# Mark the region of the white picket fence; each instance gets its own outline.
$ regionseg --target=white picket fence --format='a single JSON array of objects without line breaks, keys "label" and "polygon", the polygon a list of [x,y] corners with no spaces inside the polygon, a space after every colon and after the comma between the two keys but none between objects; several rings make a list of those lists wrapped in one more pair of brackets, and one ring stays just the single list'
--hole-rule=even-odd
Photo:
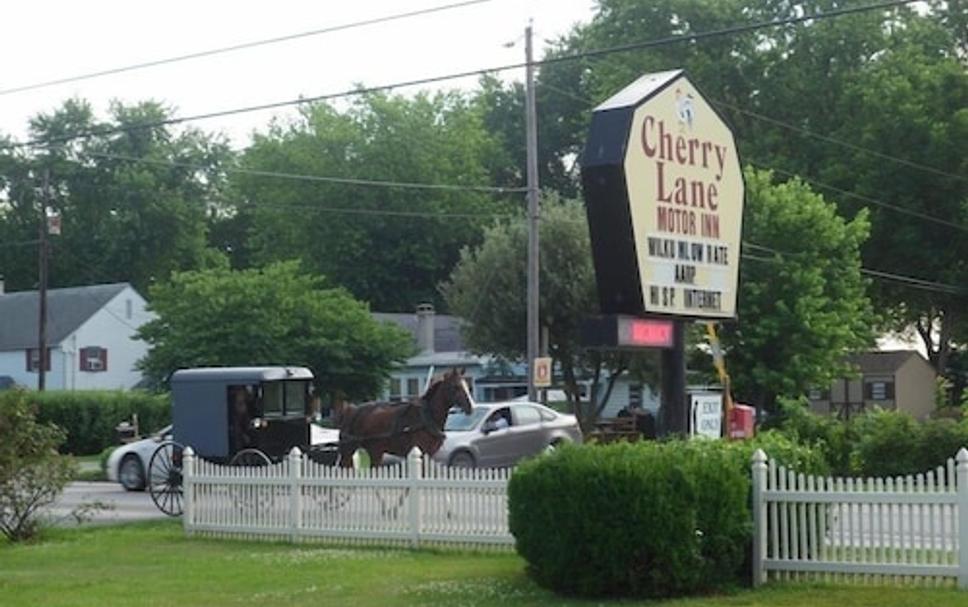
[{"label": "white picket fence", "polygon": [[753,581],[756,586],[770,579],[797,579],[806,578],[843,581],[949,584],[954,581],[961,589],[968,589],[968,450],[961,448],[956,457],[934,471],[907,477],[854,479],[807,476],[777,465],[758,449],[753,458],[753,504],[754,522]]},{"label": "white picket fence", "polygon": [[451,544],[502,547],[512,547],[514,542],[507,525],[507,486],[510,470],[466,469],[445,467],[424,459],[416,448],[402,465],[359,470],[325,466],[312,462],[296,448],[280,463],[263,467],[238,467],[218,465],[196,457],[190,447],[183,454],[184,528],[188,534],[280,538],[296,541],[314,538],[331,541],[418,544]]}]

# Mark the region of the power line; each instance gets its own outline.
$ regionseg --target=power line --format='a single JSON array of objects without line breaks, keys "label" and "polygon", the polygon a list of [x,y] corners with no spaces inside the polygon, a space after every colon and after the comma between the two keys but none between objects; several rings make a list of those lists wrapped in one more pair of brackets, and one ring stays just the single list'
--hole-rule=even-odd
[{"label": "power line", "polygon": [[[860,272],[865,275],[886,280],[903,283],[917,288],[949,294],[957,295],[968,294],[968,290],[958,286],[884,271],[861,267]],[[742,246],[771,253],[778,257],[795,255],[794,253],[784,252],[768,247],[745,241]],[[743,253],[742,256],[756,261],[773,262],[779,261],[773,258],[765,258]]]},{"label": "power line", "polygon": [[804,135],[860,152],[868,154],[913,168],[934,174],[968,182],[968,177],[952,173],[927,165],[919,163],[903,158],[883,153],[875,150],[811,131],[807,129],[724,102],[717,100],[710,100],[711,103],[749,116]]},{"label": "power line", "polygon": [[811,179],[782,169],[767,167],[750,162],[752,165],[762,169],[772,171],[791,178],[795,178],[816,187],[827,189],[848,197],[914,217],[963,232],[968,233],[968,227],[918,211],[878,200],[837,187],[815,179]]},{"label": "power line", "polygon": [[[527,61],[503,65],[368,87],[360,87],[340,92],[287,100],[152,122],[104,129],[94,129],[65,136],[46,139],[36,139],[0,146],[0,151],[20,147],[35,147],[67,142],[82,138],[105,136],[124,132],[168,126],[194,121],[312,103],[350,96],[355,96],[481,75],[526,67]],[[705,32],[686,34],[637,43],[586,51],[549,58],[533,62],[534,67],[616,53],[705,39],[766,28],[831,18],[905,5],[921,0],[892,0],[892,1],[822,12],[814,14],[743,25]]]},{"label": "power line", "polygon": [[221,54],[330,33],[440,12],[488,2],[493,0],[469,0],[460,2],[413,11],[342,24],[314,30],[207,50],[98,71],[0,90],[0,95],[5,95],[111,75]]},{"label": "power line", "polygon": [[[223,172],[281,179],[363,186],[408,189],[480,192],[502,194],[527,192],[527,187],[510,187],[475,185],[441,184],[379,180],[330,176],[322,176],[263,170],[228,167],[220,167]],[[204,171],[209,167],[189,163],[96,152],[85,152],[90,156],[123,161]]]},{"label": "power line", "polygon": [[23,246],[34,245],[38,244],[40,242],[38,238],[30,240],[11,242],[0,243],[0,248],[5,248],[10,247],[10,248]]},{"label": "power line", "polygon": [[[968,227],[918,211],[882,201],[848,191],[829,184],[781,169],[764,166],[751,161],[750,164],[762,170],[769,170],[783,175],[789,178],[796,178],[813,186],[837,192],[845,196],[857,199],[867,203],[938,224],[968,233]],[[580,96],[551,85],[545,84],[550,90],[587,104],[594,105],[591,101]],[[959,178],[959,176],[942,172],[943,174]],[[871,150],[864,150],[873,153],[878,154]]]},{"label": "power line", "polygon": [[330,207],[311,204],[289,203],[276,203],[269,205],[261,205],[255,208],[259,211],[280,211],[292,208],[312,210],[313,211],[370,216],[381,216],[423,218],[503,219],[513,218],[518,216],[510,213],[465,213],[445,211],[438,212],[430,211],[403,211],[376,209],[366,209],[346,207]]},{"label": "power line", "polygon": [[[710,99],[710,103],[721,106],[763,121],[815,138],[874,156],[938,175],[968,182],[968,177],[948,172],[929,165],[925,165],[903,158],[886,154],[870,148],[857,145],[825,135],[761,114],[747,110],[720,100]],[[542,87],[590,106],[595,105],[591,100],[556,86],[549,83],[542,83]]]}]

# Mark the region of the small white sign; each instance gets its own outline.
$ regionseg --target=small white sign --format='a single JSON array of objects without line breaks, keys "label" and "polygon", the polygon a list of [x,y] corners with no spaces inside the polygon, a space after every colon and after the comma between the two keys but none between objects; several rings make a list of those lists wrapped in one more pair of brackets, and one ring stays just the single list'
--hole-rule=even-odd
[{"label": "small white sign", "polygon": [[544,388],[550,387],[552,383],[552,359],[549,357],[540,357],[534,359],[533,371],[533,381],[535,387]]},{"label": "small white sign", "polygon": [[722,437],[722,393],[698,393],[690,395],[691,407],[692,435],[716,439]]}]

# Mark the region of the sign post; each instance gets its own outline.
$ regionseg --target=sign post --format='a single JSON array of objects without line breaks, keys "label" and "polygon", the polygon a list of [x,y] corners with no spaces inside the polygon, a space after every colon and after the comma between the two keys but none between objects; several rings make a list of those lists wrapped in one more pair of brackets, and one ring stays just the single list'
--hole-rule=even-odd
[{"label": "sign post", "polygon": [[685,392],[684,321],[735,318],[744,192],[744,180],[731,128],[680,69],[644,75],[595,108],[581,163],[583,183],[600,307],[603,314],[667,320],[674,326],[672,344],[663,351],[663,383],[660,416],[662,433],[689,433]]}]

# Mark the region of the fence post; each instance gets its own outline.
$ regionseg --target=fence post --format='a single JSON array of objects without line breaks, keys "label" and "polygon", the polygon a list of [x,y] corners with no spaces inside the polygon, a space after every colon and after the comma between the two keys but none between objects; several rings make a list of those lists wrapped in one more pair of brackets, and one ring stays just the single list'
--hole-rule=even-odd
[{"label": "fence post", "polygon": [[183,527],[187,534],[191,535],[193,531],[194,522],[193,518],[194,514],[194,494],[193,479],[195,475],[194,464],[195,466],[195,455],[193,449],[189,446],[184,449],[182,456],[182,481],[184,505],[183,520]]},{"label": "fence post", "polygon": [[767,528],[766,503],[763,493],[766,489],[767,475],[767,457],[762,449],[758,449],[753,453],[752,464],[752,504],[754,524],[752,566],[753,566],[752,577],[753,586],[757,587],[766,582],[765,558],[767,545]]},{"label": "fence post", "polygon": [[957,467],[957,477],[956,481],[958,502],[959,547],[958,568],[958,587],[963,590],[968,590],[968,449],[962,447],[958,452],[956,457]]},{"label": "fence post", "polygon": [[421,516],[420,507],[419,481],[422,477],[422,458],[421,451],[416,446],[408,454],[407,461],[408,477],[409,481],[408,485],[409,501],[411,541],[411,546],[414,548],[418,547],[420,539]]},{"label": "fence post", "polygon": [[290,538],[292,542],[296,541],[301,527],[302,517],[302,505],[300,480],[302,471],[302,453],[298,447],[294,446],[291,450],[288,456],[288,460],[290,488],[290,509],[289,513],[290,521]]}]

